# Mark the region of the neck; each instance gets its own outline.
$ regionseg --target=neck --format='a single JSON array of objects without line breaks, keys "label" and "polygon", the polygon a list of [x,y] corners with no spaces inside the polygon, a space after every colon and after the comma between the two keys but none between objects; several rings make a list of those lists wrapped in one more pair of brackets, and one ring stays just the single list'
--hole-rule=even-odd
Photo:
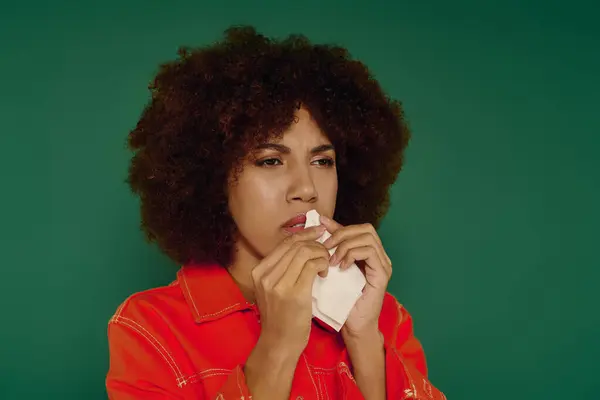
[{"label": "neck", "polygon": [[246,276],[241,274],[238,269],[235,269],[231,267],[228,270],[235,283],[236,283],[242,294],[247,301],[254,304],[256,301],[254,286],[252,280],[247,278]]},{"label": "neck", "polygon": [[255,288],[252,276],[252,271],[256,265],[261,261],[260,257],[246,246],[240,243],[236,248],[234,259],[231,265],[227,268],[229,273],[239,288],[246,300],[251,303],[256,303]]}]

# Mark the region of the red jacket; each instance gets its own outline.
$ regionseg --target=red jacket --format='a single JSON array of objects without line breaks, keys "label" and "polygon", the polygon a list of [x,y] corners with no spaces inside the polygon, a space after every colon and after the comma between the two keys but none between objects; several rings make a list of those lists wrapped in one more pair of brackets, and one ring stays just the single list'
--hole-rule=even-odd
[{"label": "red jacket", "polygon": [[[260,318],[256,306],[247,302],[227,271],[218,265],[183,266],[177,274],[177,280],[167,286],[136,293],[120,305],[109,322],[108,333],[110,357],[110,365],[106,380],[107,391],[110,399],[118,400],[133,399],[236,399],[251,400],[251,395],[245,383],[243,367],[260,334]],[[444,400],[445,396],[428,382],[424,351],[413,333],[412,318],[391,294],[386,294],[379,322],[380,329],[385,338],[387,399],[427,399]],[[340,334],[325,325],[314,320],[309,341],[298,363],[293,380],[290,399],[317,400],[342,399],[364,399],[351,373],[351,364]]]}]

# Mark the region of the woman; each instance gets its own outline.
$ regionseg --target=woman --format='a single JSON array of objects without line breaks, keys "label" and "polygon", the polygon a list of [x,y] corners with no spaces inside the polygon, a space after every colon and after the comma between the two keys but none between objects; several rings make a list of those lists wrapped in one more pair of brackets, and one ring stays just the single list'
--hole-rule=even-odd
[{"label": "woman", "polygon": [[[386,291],[393,267],[374,228],[389,208],[389,189],[400,170],[409,135],[399,103],[388,99],[362,63],[351,60],[343,48],[310,44],[303,36],[293,36],[281,41],[268,39],[249,27],[227,29],[224,40],[207,48],[181,50],[179,60],[163,65],[151,86],[152,98],[128,140],[135,152],[130,168],[128,181],[141,200],[142,226],[150,240],[182,267],[171,285],[134,294],[117,309],[109,324],[110,368],[105,382],[110,399],[403,399],[444,399],[443,395],[428,382],[423,350],[413,334],[411,315]],[[340,333],[312,316],[311,286],[317,274],[323,275],[340,260],[344,269],[356,261],[368,281]],[[322,215],[321,226],[303,229],[306,212],[314,208]],[[322,244],[316,241],[327,229],[333,236]]]}]

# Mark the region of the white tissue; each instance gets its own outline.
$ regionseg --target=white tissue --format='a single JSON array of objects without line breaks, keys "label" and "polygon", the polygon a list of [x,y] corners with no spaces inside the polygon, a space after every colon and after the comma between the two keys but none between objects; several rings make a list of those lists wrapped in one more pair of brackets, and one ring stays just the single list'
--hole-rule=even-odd
[{"label": "white tissue", "polygon": [[[313,284],[312,293],[313,300],[312,309],[313,316],[318,318],[332,327],[339,332],[346,320],[355,303],[360,298],[363,289],[366,283],[366,279],[354,262],[350,267],[342,271],[339,268],[339,264],[329,267],[328,275],[324,278],[317,276]],[[316,210],[311,210],[306,215],[305,229],[314,226],[320,225],[320,216]],[[327,230],[317,241],[322,243],[332,235]],[[337,247],[329,250],[330,255],[334,254]]]}]

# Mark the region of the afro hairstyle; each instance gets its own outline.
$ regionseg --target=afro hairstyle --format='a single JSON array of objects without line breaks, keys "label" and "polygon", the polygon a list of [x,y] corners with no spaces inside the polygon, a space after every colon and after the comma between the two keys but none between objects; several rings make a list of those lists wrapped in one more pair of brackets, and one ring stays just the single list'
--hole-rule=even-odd
[{"label": "afro hairstyle", "polygon": [[313,44],[303,35],[292,35],[278,40],[264,36],[250,26],[235,26],[227,29],[220,41],[204,47],[181,47],[175,60],[162,64],[149,86],[151,96],[134,128],[128,134],[128,145],[133,153],[129,166],[127,182],[140,201],[141,227],[148,241],[156,243],[165,254],[178,264],[215,262],[225,267],[232,262],[236,227],[228,208],[227,183],[230,176],[239,177],[243,160],[258,144],[281,137],[294,120],[295,112],[301,106],[307,110],[335,147],[338,178],[338,195],[334,218],[342,224],[370,223],[377,229],[390,204],[390,189],[401,169],[410,135],[400,102],[387,96],[364,64],[351,58],[347,49],[336,45]]}]

